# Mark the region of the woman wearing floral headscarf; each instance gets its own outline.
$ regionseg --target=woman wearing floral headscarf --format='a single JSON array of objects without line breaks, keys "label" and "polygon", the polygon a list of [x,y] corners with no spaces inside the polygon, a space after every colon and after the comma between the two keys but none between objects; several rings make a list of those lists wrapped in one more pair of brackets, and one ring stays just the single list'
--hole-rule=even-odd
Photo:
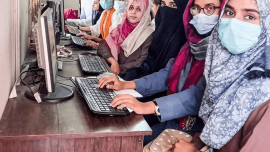
[{"label": "woman wearing floral headscarf", "polygon": [[[270,14],[269,10],[270,0],[229,0],[224,10],[224,13],[217,27],[213,32],[210,39],[205,66],[205,76],[206,84],[199,115],[205,121],[205,127],[200,135],[200,139],[203,143],[219,152],[257,151],[262,152],[269,151],[269,144],[264,142],[265,138],[270,135],[267,131],[259,137],[256,142],[265,144],[257,144],[253,143],[253,147],[245,148],[257,125],[262,123],[266,124],[264,117],[268,117],[270,101],[270,34],[269,23]],[[174,147],[173,152],[190,152],[197,151],[198,147],[194,147],[193,145],[183,141],[179,141]]]}]

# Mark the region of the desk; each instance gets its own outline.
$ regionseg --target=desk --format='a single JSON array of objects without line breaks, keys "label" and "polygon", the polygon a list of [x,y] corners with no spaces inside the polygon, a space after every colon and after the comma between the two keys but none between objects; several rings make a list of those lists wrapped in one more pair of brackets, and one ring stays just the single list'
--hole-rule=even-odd
[{"label": "desk", "polygon": [[[55,103],[38,104],[25,98],[23,94],[28,88],[20,85],[17,88],[18,97],[8,101],[1,120],[0,123],[0,152],[142,152],[142,141],[144,135],[151,135],[152,131],[142,116],[132,113],[128,116],[115,117],[103,116],[97,116],[91,113],[84,99],[74,89],[74,97],[66,101]],[[73,62],[65,62],[63,65],[63,71],[58,72],[60,75],[68,77],[73,75],[80,76],[84,76],[80,68],[78,61]],[[58,76],[58,80],[65,84],[73,85],[70,81]],[[30,53],[29,57],[34,56],[34,53]]]}]

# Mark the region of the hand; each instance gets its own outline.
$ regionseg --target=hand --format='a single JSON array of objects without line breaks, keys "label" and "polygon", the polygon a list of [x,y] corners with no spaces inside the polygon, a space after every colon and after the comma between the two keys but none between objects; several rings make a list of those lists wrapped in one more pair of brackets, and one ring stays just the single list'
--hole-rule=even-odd
[{"label": "hand", "polygon": [[84,44],[91,47],[95,49],[98,49],[99,46],[97,44],[90,40],[86,40],[85,42],[84,40]]},{"label": "hand", "polygon": [[111,69],[112,73],[117,74],[115,75],[119,75],[120,71],[120,68],[118,62],[115,62],[111,64]]},{"label": "hand", "polygon": [[89,40],[93,40],[95,37],[87,34],[85,33],[81,33],[77,34],[77,36],[82,38],[85,39]]},{"label": "hand", "polygon": [[103,77],[99,80],[98,85],[97,87],[100,88],[104,88],[105,85],[107,89],[120,90],[124,89],[124,83],[127,83],[123,81],[121,81],[117,78],[114,76],[110,76],[108,77]]},{"label": "hand", "polygon": [[172,151],[173,152],[195,152],[199,151],[194,147],[194,145],[190,143],[183,140],[181,140],[175,144],[174,145]]},{"label": "hand", "polygon": [[139,101],[134,97],[131,95],[121,94],[123,95],[117,95],[112,101],[110,105],[110,106],[115,107],[117,107],[117,109],[121,109],[125,107],[127,107],[133,110],[135,113],[140,114],[151,114],[155,113],[155,104],[153,102],[149,102],[143,103]]}]

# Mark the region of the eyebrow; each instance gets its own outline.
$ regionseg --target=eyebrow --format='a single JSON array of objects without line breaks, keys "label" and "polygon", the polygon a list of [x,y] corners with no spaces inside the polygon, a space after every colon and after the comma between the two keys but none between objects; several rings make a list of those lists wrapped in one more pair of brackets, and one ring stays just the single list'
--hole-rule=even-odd
[{"label": "eyebrow", "polygon": [[[260,16],[260,14],[257,10],[253,9],[244,9],[244,11],[249,12],[255,12],[259,14]],[[233,11],[234,9],[234,8],[228,4],[224,7],[232,9]]]},{"label": "eyebrow", "polygon": [[225,8],[229,8],[233,10],[234,10],[234,8],[228,4],[225,6]]},{"label": "eyebrow", "polygon": [[[214,3],[208,3],[203,6],[204,7],[208,5],[212,5],[216,6]],[[194,5],[195,5],[202,7],[200,5],[194,3]],[[217,6],[217,7],[218,7],[219,6]]]},{"label": "eyebrow", "polygon": [[257,10],[253,9],[244,9],[245,11],[250,12],[255,12],[259,14],[260,16],[260,14]]}]

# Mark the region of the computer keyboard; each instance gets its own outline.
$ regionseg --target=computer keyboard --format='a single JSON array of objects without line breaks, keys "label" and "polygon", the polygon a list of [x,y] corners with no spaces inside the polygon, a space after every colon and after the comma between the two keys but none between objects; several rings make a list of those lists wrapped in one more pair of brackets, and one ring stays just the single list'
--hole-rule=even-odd
[{"label": "computer keyboard", "polygon": [[84,39],[81,38],[76,36],[71,36],[73,43],[74,43],[81,46],[87,47],[84,43]]},{"label": "computer keyboard", "polygon": [[126,109],[128,108],[119,109],[110,107],[110,104],[113,99],[116,95],[112,90],[106,89],[101,89],[97,88],[98,80],[95,78],[76,78],[76,81],[88,105],[90,109],[93,113],[111,115],[128,115],[129,113],[130,112]]},{"label": "computer keyboard", "polygon": [[78,55],[79,61],[83,72],[93,74],[100,74],[105,72],[109,72],[108,67],[106,67],[104,63],[106,61],[102,62],[102,59],[98,56],[94,55],[88,56],[90,55]]},{"label": "computer keyboard", "polygon": [[82,32],[79,30],[80,29],[68,27],[69,34],[70,33],[74,35],[76,35]]}]

